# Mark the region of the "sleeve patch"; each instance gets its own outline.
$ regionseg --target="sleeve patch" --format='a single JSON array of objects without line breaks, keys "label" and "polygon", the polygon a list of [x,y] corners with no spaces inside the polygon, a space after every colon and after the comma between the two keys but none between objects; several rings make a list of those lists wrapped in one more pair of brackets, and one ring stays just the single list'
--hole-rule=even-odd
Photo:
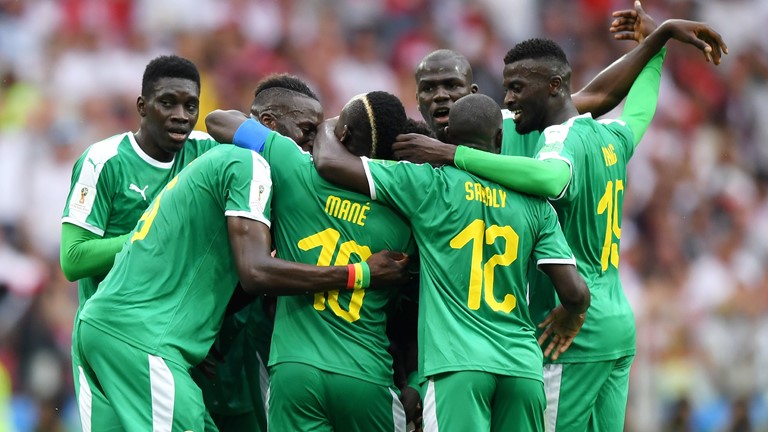
[{"label": "sleeve patch", "polygon": [[85,221],[92,211],[97,193],[96,187],[77,182],[74,187],[71,196],[68,206],[69,208],[69,216],[77,220]]}]

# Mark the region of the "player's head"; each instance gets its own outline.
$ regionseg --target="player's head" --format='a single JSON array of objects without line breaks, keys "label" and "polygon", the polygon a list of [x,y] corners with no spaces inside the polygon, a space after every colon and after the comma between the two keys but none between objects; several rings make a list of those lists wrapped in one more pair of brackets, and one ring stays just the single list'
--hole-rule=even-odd
[{"label": "player's head", "polygon": [[137,110],[141,118],[140,135],[143,142],[150,146],[159,148],[163,155],[170,158],[181,149],[197,122],[199,114],[200,76],[197,67],[189,60],[173,55],[164,55],[151,60],[146,67],[143,75],[141,95],[137,98]]},{"label": "player's head", "polygon": [[424,57],[417,67],[415,74],[417,89],[417,99],[419,110],[424,120],[435,133],[438,138],[444,138],[444,128],[448,123],[449,112],[454,102],[462,97],[478,91],[478,86],[473,83],[473,74],[468,59],[460,53],[450,50],[442,49],[433,52]]},{"label": "player's head", "polygon": [[504,102],[506,106],[515,115],[516,130],[520,133],[526,133],[536,130],[542,130],[548,125],[547,120],[551,109],[570,97],[570,88],[571,68],[563,51],[553,40],[536,38],[524,41],[514,46],[504,57],[503,84],[506,92]]},{"label": "player's head", "polygon": [[317,96],[304,81],[297,77],[289,74],[282,73],[267,76],[257,84],[251,109],[251,115],[269,128],[293,140],[306,151],[310,150],[318,125],[323,121],[323,109]]},{"label": "player's head", "polygon": [[503,119],[500,108],[496,102],[488,96],[481,94],[472,94],[458,100],[451,110],[446,134],[451,143],[465,145],[494,153],[499,153],[501,144]]},{"label": "player's head", "polygon": [[345,105],[340,114],[334,132],[338,139],[355,155],[379,159],[394,159],[391,147],[397,136],[405,131],[407,119],[403,105],[397,97],[389,93],[381,91],[375,91],[356,96]]}]

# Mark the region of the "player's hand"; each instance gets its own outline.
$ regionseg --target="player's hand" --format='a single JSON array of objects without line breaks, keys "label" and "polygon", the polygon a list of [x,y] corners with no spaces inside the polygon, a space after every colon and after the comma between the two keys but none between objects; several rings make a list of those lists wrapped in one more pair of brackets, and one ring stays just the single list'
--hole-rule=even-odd
[{"label": "player's hand", "polygon": [[197,365],[197,368],[209,379],[214,379],[217,374],[216,369],[218,364],[224,362],[225,360],[223,356],[214,345],[211,348],[207,356],[202,362]]},{"label": "player's hand", "polygon": [[703,52],[707,62],[712,62],[716,65],[720,65],[722,54],[728,54],[728,49],[720,34],[707,24],[699,22],[676,19],[664,21],[659,30],[663,30],[668,34],[670,38],[675,39],[681,42],[695,46]]},{"label": "player's hand", "polygon": [[452,165],[456,147],[452,145],[444,143],[436,139],[420,134],[411,133],[407,134],[401,134],[396,137],[396,141],[392,147],[396,160],[404,160],[416,163],[429,163],[435,165]]},{"label": "player's hand", "polygon": [[366,261],[370,270],[370,287],[383,287],[398,286],[408,280],[407,266],[408,262],[408,257],[406,253],[383,250],[370,256]]},{"label": "player's hand", "polygon": [[406,423],[412,423],[418,429],[422,421],[422,405],[419,393],[411,387],[406,386],[401,389],[400,400],[404,409],[406,417]]},{"label": "player's hand", "polygon": [[585,313],[579,314],[572,313],[567,310],[561,305],[553,309],[550,313],[538,327],[545,329],[538,341],[542,348],[551,335],[551,339],[544,352],[544,357],[551,357],[552,360],[556,360],[564,352],[568,349],[581,328],[585,320]]},{"label": "player's hand", "polygon": [[640,0],[638,0],[634,2],[634,9],[615,11],[611,14],[614,18],[609,31],[614,34],[614,38],[618,40],[634,40],[641,43],[645,37],[655,30],[658,26],[654,19],[643,10]]}]

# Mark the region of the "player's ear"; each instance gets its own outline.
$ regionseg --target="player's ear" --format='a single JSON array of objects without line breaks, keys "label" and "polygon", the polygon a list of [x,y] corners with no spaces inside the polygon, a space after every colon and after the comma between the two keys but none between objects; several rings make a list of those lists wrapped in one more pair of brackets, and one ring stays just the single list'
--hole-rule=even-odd
[{"label": "player's ear", "polygon": [[258,117],[258,119],[263,125],[272,130],[275,130],[277,125],[277,119],[272,113],[268,112],[262,112]]},{"label": "player's ear", "polygon": [[479,91],[479,87],[477,84],[473,83],[470,86],[470,92],[473,94],[478,92]]},{"label": "player's ear", "polygon": [[559,94],[563,86],[563,79],[560,75],[555,75],[550,78],[550,93],[552,96]]},{"label": "player's ear", "polygon": [[501,153],[502,142],[503,136],[503,129],[499,128],[496,134],[494,142],[494,151],[497,155]]},{"label": "player's ear", "polygon": [[342,132],[340,137],[339,140],[342,144],[344,144],[351,139],[352,134],[352,130],[349,126],[345,124],[342,128]]},{"label": "player's ear", "polygon": [[141,118],[142,117],[146,117],[147,113],[146,112],[146,101],[145,101],[143,96],[138,96],[136,103],[136,105],[137,111]]}]

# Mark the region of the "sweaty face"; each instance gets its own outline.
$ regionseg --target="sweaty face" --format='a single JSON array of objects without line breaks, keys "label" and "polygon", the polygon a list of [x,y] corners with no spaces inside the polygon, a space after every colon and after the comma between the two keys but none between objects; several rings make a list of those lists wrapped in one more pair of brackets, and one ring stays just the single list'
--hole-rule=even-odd
[{"label": "sweaty face", "polygon": [[146,97],[140,96],[137,106],[142,117],[141,128],[146,133],[145,142],[149,147],[149,151],[160,154],[165,159],[171,159],[183,146],[198,120],[199,112],[199,88],[194,81],[178,78],[161,78],[156,83],[151,93]]},{"label": "sweaty face", "polygon": [[517,133],[524,134],[537,130],[542,130],[547,114],[547,104],[549,96],[549,76],[546,71],[536,65],[533,60],[527,59],[506,65],[503,71],[503,85],[505,89],[505,95],[504,102],[508,110],[513,113]]},{"label": "sweaty face", "polygon": [[318,101],[308,97],[294,97],[292,102],[288,106],[284,114],[276,118],[276,123],[275,130],[281,134],[292,139],[305,151],[310,151],[318,126],[323,121],[323,112],[322,107]]},{"label": "sweaty face", "polygon": [[433,132],[440,134],[448,124],[448,118],[450,110],[454,102],[464,96],[477,91],[477,87],[469,81],[467,66],[454,57],[447,57],[440,59],[433,59],[425,61],[420,65],[416,73],[417,89],[417,98],[419,110],[424,120]]}]

